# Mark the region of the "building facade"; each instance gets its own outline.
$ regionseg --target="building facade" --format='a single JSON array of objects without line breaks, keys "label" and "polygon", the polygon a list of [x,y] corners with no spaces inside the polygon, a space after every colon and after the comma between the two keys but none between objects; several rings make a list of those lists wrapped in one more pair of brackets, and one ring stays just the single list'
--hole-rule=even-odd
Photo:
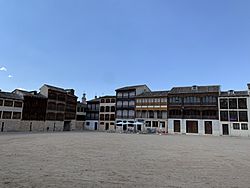
[{"label": "building facade", "polygon": [[99,119],[100,103],[100,98],[98,98],[96,97],[95,99],[88,101],[87,102],[86,116],[85,127],[86,130],[99,130]]},{"label": "building facade", "polygon": [[220,135],[220,126],[218,112],[218,99],[220,90],[220,86],[193,86],[191,87],[174,87],[168,94],[168,132],[172,134],[188,134],[211,135]]},{"label": "building facade", "polygon": [[[167,132],[167,101],[168,91],[155,91],[151,92],[144,92],[143,94],[136,96],[136,120],[139,122],[143,122],[143,125],[144,123],[146,129],[155,129],[155,131],[162,132]],[[144,128],[139,128],[142,129]]]},{"label": "building facade", "polygon": [[116,127],[115,122],[116,102],[116,97],[114,96],[103,96],[105,97],[100,97],[100,104],[99,121],[100,124],[99,129],[101,131],[115,131]]},{"label": "building facade", "polygon": [[136,122],[135,120],[136,118],[136,106],[135,104],[136,100],[136,96],[141,94],[145,92],[150,92],[150,89],[145,85],[138,85],[136,86],[130,86],[121,88],[116,90],[116,128],[120,131],[125,131],[136,128],[135,126]]},{"label": "building facade", "polygon": [[22,115],[23,103],[23,98],[20,96],[14,93],[4,92],[0,92],[0,132],[20,131],[21,129],[21,123],[20,125]]},{"label": "building facade", "polygon": [[222,135],[239,136],[250,136],[249,125],[249,91],[235,91],[231,90],[226,92],[221,92],[219,99],[219,103],[220,123],[221,129],[220,134]]},{"label": "building facade", "polygon": [[23,104],[22,119],[20,129],[21,127],[21,131],[44,131],[46,130],[45,123],[46,117],[47,99],[46,97],[40,94],[35,91],[25,91],[17,89],[12,92],[22,97],[23,99]]},{"label": "building facade", "polygon": [[46,84],[42,86],[40,90],[40,94],[41,94],[47,98],[46,120],[46,130],[49,131],[69,131],[75,128],[76,110],[77,101],[77,97],[74,94],[74,90],[72,89],[64,89],[48,85],[47,86]]}]

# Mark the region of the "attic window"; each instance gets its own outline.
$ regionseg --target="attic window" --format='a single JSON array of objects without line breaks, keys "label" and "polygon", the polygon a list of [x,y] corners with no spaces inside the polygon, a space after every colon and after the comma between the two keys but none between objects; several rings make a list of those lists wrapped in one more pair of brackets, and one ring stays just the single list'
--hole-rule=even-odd
[{"label": "attic window", "polygon": [[198,90],[198,86],[194,85],[193,87],[192,85],[192,90],[197,91]]}]

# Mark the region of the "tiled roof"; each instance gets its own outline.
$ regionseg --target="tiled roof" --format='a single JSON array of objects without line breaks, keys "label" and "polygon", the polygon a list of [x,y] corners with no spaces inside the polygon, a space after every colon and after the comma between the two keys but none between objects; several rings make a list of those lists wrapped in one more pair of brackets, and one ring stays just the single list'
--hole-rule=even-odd
[{"label": "tiled roof", "polygon": [[232,90],[228,91],[224,91],[220,93],[220,97],[234,97],[245,96],[249,96],[249,95],[248,91],[235,91]]},{"label": "tiled roof", "polygon": [[109,95],[111,96],[107,95],[105,96],[100,97],[100,99],[105,98],[116,98],[116,96],[113,96]]},{"label": "tiled roof", "polygon": [[63,88],[61,88],[57,87],[46,84],[43,85],[47,87],[50,89],[56,90],[59,91],[67,93],[66,92]]},{"label": "tiled roof", "polygon": [[138,85],[132,86],[128,86],[117,89],[115,90],[118,91],[122,91],[136,89],[142,87],[147,87],[147,85],[145,84],[143,85]]},{"label": "tiled roof", "polygon": [[23,100],[23,97],[14,93],[6,92],[0,92],[0,98],[9,99],[19,100]]},{"label": "tiled roof", "polygon": [[87,103],[92,102],[100,102],[100,98],[97,98],[87,101]]},{"label": "tiled roof", "polygon": [[220,86],[218,85],[213,85],[209,86],[197,86],[181,87],[176,87],[172,88],[170,92],[168,93],[173,94],[177,94],[194,93],[203,93],[220,92]]},{"label": "tiled roof", "polygon": [[169,91],[153,91],[151,92],[145,92],[135,97],[139,98],[152,97],[166,97],[168,95]]},{"label": "tiled roof", "polygon": [[41,94],[36,91],[26,91],[18,89],[16,89],[11,93],[14,93],[18,95],[22,94],[20,95],[25,96],[27,96],[41,98],[47,98],[45,96]]}]

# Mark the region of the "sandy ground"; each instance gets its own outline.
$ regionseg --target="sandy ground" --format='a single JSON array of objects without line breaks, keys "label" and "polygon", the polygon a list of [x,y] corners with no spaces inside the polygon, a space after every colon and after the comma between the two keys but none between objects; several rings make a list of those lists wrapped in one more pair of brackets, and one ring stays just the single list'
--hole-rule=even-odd
[{"label": "sandy ground", "polygon": [[146,135],[132,135],[108,133],[95,133],[91,132],[77,133],[70,132],[66,133],[24,134],[0,134],[0,187],[63,187],[67,188],[76,187],[159,187],[250,187],[250,139],[246,138],[218,137],[194,136],[168,136]]}]

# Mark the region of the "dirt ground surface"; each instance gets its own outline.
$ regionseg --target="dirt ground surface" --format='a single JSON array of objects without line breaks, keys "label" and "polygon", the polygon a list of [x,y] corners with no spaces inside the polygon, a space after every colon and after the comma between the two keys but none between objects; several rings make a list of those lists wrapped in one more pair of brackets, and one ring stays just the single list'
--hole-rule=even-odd
[{"label": "dirt ground surface", "polygon": [[63,187],[67,188],[76,187],[105,187],[109,188],[116,187],[209,187],[250,187],[250,139],[246,138],[201,136],[182,136],[173,135],[173,136],[118,134],[112,133],[78,132],[69,132],[65,133],[13,134],[0,134],[0,188],[11,187],[59,187]]}]

